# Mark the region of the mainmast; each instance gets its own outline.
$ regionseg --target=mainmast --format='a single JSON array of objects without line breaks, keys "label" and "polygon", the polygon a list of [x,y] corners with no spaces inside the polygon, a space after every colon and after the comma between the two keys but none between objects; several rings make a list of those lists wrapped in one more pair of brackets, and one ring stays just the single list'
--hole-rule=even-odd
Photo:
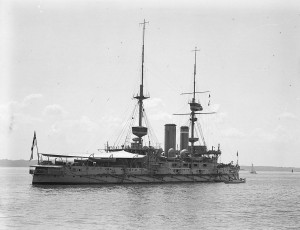
[{"label": "mainmast", "polygon": [[145,25],[150,22],[147,22],[144,20],[145,21],[139,24],[143,25],[143,34],[142,53],[142,67],[141,80],[140,89],[139,96],[138,94],[135,98],[138,100],[139,110],[139,121],[138,126],[132,127],[132,133],[138,137],[138,142],[141,147],[142,145],[142,137],[146,135],[147,135],[147,127],[143,127],[142,125],[143,109],[143,100],[148,98],[150,97],[145,97],[143,93],[144,71],[144,48],[145,30]]},{"label": "mainmast", "polygon": [[145,21],[143,23],[139,23],[143,25],[143,36],[142,53],[142,71],[141,76],[140,93],[140,98],[138,99],[139,101],[139,126],[142,126],[142,116],[143,102],[144,98],[145,100],[143,93],[143,89],[144,73],[144,45],[145,31],[145,27],[146,23],[150,23]]},{"label": "mainmast", "polygon": [[191,123],[191,138],[189,138],[189,140],[191,143],[191,152],[193,155],[194,151],[194,142],[198,141],[198,138],[195,138],[194,131],[195,121],[197,121],[197,119],[195,115],[195,111],[201,111],[202,109],[201,105],[200,104],[195,102],[196,86],[195,88],[196,82],[196,71],[197,51],[201,51],[196,49],[198,48],[196,46],[195,49],[193,51],[195,54],[194,71],[193,91],[193,95],[192,102],[190,103],[191,115],[191,119],[190,117]]},{"label": "mainmast", "polygon": [[[176,115],[188,115],[190,116],[191,128],[191,134],[189,138],[189,142],[192,144],[188,147],[190,152],[192,156],[196,154],[194,153],[201,154],[207,154],[207,149],[206,145],[201,129],[200,125],[199,123],[198,129],[200,129],[200,134],[202,137],[203,145],[199,145],[195,146],[195,142],[196,142],[200,139],[197,137],[195,137],[195,129],[197,126],[195,128],[195,122],[196,124],[197,119],[196,115],[205,114],[213,114],[216,112],[202,112],[203,108],[199,101],[197,103],[195,98],[196,94],[208,93],[209,91],[196,92],[196,72],[197,56],[197,52],[201,50],[198,50],[196,46],[195,49],[191,51],[194,52],[194,65],[193,86],[193,92],[183,93],[180,94],[182,95],[186,94],[193,95],[192,100],[188,103],[190,106],[190,113],[185,113],[173,114]],[[219,148],[218,147],[218,151],[214,151],[220,154]]]}]

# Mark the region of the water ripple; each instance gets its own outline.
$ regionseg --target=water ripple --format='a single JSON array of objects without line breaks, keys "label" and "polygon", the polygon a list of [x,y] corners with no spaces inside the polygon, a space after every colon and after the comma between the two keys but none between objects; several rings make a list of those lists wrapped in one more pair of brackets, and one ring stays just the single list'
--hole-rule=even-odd
[{"label": "water ripple", "polygon": [[219,183],[207,183],[124,185],[83,185],[35,186],[31,185],[31,178],[27,168],[1,168],[0,184],[5,185],[0,188],[1,202],[0,225],[5,228],[24,229],[139,229],[300,229],[300,221],[299,217],[300,209],[300,173],[292,173],[261,172],[256,175],[243,174],[247,177],[247,183],[234,185]]}]

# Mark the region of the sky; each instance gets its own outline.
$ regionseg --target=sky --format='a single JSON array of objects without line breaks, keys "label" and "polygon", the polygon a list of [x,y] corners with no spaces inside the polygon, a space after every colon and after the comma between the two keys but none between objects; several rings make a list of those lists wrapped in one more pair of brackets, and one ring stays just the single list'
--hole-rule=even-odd
[{"label": "sky", "polygon": [[198,91],[210,90],[210,106],[207,106],[209,99],[206,93],[197,96],[206,111],[218,113],[211,115],[202,115],[200,119],[208,148],[220,144],[222,152],[220,161],[227,163],[238,159],[240,165],[259,165],[300,167],[300,4],[296,1],[156,1],[121,1],[65,0],[55,1],[43,0],[11,1],[1,0],[0,12],[0,159],[29,159],[34,130],[37,135],[38,150],[42,153],[73,154],[86,154],[97,153],[107,142],[114,145],[122,132],[123,127],[130,117],[136,102],[132,96],[138,92],[141,77],[142,27],[139,23],[147,20],[145,39],[145,90],[151,97],[145,101],[145,110],[159,144],[164,147],[164,124],[177,124],[177,144],[179,145],[179,127],[188,123],[189,116],[174,116],[173,113],[185,113],[189,111],[187,102],[192,98],[179,94],[192,91],[194,64],[193,48],[198,47],[196,83]]}]

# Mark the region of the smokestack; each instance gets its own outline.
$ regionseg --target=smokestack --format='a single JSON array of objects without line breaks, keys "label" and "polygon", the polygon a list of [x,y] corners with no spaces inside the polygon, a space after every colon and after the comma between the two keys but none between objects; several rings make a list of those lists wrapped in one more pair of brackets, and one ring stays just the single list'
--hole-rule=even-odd
[{"label": "smokestack", "polygon": [[172,148],[175,150],[176,148],[176,125],[174,124],[166,124],[165,127],[165,138],[164,151],[166,156],[167,154],[169,149]]},{"label": "smokestack", "polygon": [[186,149],[188,150],[189,133],[189,127],[187,126],[181,126],[180,129],[180,150]]}]

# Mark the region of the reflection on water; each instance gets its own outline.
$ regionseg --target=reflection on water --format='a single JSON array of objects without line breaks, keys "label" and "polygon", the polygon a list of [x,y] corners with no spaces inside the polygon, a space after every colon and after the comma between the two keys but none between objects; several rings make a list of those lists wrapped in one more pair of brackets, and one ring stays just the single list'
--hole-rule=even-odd
[{"label": "reflection on water", "polygon": [[247,184],[201,183],[159,184],[104,185],[31,185],[31,176],[26,168],[0,168],[0,183],[5,186],[0,187],[1,203],[1,226],[8,228],[37,229],[96,229],[214,229],[278,229],[289,228],[300,229],[299,213],[300,209],[300,173],[272,172],[259,172],[259,174],[253,175],[246,172],[241,172],[241,177],[247,177]]}]

